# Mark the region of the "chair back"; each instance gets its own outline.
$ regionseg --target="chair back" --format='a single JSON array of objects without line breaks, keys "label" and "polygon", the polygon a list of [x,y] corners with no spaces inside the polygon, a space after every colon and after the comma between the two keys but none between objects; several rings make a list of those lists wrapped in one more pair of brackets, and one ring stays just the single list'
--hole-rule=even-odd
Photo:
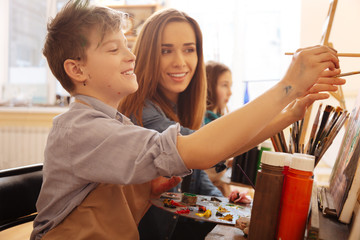
[{"label": "chair back", "polygon": [[36,216],[36,202],[41,188],[43,175],[42,172],[43,163],[3,170],[0,170],[0,231],[27,222],[34,220]]}]

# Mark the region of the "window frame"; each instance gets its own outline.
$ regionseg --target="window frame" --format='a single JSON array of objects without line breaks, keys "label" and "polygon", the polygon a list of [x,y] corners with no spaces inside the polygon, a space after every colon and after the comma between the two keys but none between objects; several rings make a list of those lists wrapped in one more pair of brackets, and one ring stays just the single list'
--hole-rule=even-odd
[{"label": "window frame", "polygon": [[[9,69],[10,65],[9,60],[9,53],[10,44],[9,40],[10,36],[10,0],[2,0],[0,3],[0,28],[2,33],[4,33],[0,35],[0,45],[4,48],[0,51],[4,53],[0,55],[0,103],[6,101],[4,94],[5,90],[5,86],[9,83]],[[46,62],[46,77],[45,84],[44,88],[46,89],[46,100],[45,104],[53,105],[55,103],[56,87],[56,78],[52,74]],[[57,11],[56,7],[58,0],[46,0],[46,19],[55,16]],[[47,25],[47,22],[43,23]]]}]

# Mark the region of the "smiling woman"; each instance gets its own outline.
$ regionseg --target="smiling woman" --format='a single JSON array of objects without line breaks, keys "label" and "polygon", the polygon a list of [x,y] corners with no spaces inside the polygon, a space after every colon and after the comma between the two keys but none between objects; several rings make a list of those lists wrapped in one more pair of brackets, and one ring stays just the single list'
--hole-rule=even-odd
[{"label": "smiling woman", "polygon": [[196,68],[198,58],[196,52],[196,39],[194,31],[190,24],[186,22],[172,22],[165,26],[162,36],[160,64],[161,72],[161,78],[159,82],[159,87],[165,96],[174,103],[177,103],[178,97],[181,92],[185,91],[189,84]]},{"label": "smiling woman", "polygon": [[[125,115],[132,116],[139,125],[143,125],[142,115],[146,102],[150,100],[158,106],[170,120],[180,122],[182,126],[191,129],[197,129],[201,126],[203,117],[205,112],[206,90],[205,64],[203,58],[203,47],[202,34],[199,26],[196,21],[184,13],[173,9],[164,9],[153,14],[145,23],[139,35],[133,51],[136,56],[135,72],[139,85],[139,90],[133,94],[126,97],[121,103],[119,108]],[[174,109],[174,103],[176,106],[176,112]]]},{"label": "smiling woman", "polygon": [[[181,125],[181,135],[189,135],[201,126],[205,111],[206,93],[205,65],[203,60],[201,31],[196,21],[183,12],[172,9],[166,9],[153,14],[145,23],[135,45],[134,52],[137,57],[135,71],[139,84],[139,91],[125,98],[120,105],[120,111],[124,112],[136,123],[145,127],[162,132],[178,121]],[[215,225],[206,223],[189,222],[183,218],[178,219],[152,206],[139,225],[140,239],[183,239],[183,233],[192,232],[192,239],[202,239]],[[184,178],[182,183],[169,191],[180,191],[196,194],[222,197],[220,190],[213,185],[204,170],[194,170],[193,174]]]}]

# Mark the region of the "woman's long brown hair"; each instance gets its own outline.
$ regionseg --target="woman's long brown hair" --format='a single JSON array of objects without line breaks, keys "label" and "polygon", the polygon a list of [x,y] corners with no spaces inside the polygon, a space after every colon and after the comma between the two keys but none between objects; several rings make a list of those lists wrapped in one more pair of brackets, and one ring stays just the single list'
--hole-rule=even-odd
[{"label": "woman's long brown hair", "polygon": [[[128,116],[134,117],[139,125],[143,126],[142,119],[142,112],[147,98],[157,104],[164,112],[168,118],[179,123],[183,126],[192,129],[197,129],[201,127],[206,109],[206,92],[207,86],[206,79],[205,66],[203,57],[202,34],[199,26],[197,22],[186,14],[180,11],[173,9],[166,9],[156,12],[146,20],[138,37],[135,43],[133,51],[136,56],[135,72],[139,86],[138,90],[134,93],[124,98],[119,105],[119,111]],[[194,75],[189,85],[184,91],[179,94],[177,105],[177,113],[174,112],[171,102],[165,96],[161,91],[159,87],[159,81],[161,77],[160,66],[161,44],[161,37],[165,27],[169,22],[188,22],[194,30],[196,38],[196,46],[198,61]]]}]

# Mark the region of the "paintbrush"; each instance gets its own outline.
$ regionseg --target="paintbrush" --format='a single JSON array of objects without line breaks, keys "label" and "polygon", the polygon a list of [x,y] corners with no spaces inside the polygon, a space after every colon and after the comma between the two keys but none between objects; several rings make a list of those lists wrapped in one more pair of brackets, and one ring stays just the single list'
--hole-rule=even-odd
[{"label": "paintbrush", "polygon": [[[325,149],[330,146],[330,141],[335,138],[336,134],[338,133],[348,117],[349,117],[349,113],[345,110],[345,112],[341,114],[337,121],[333,127],[330,133],[325,138],[323,142],[324,142],[323,147]],[[322,152],[324,151],[323,149]]]},{"label": "paintbrush", "polygon": [[275,152],[279,152],[280,151],[275,139],[275,136],[273,136],[270,138],[274,148]]},{"label": "paintbrush", "polygon": [[315,167],[330,146],[340,130],[345,123],[346,121],[349,117],[350,113],[346,113],[348,112],[346,110],[342,118],[338,120],[337,126],[335,126],[333,130],[329,135],[329,136],[324,139],[323,147],[321,147],[320,153],[317,154],[319,155],[316,159]]},{"label": "paintbrush", "polygon": [[292,137],[293,139],[294,148],[294,152],[296,153],[298,152],[298,148],[297,144],[298,145],[297,141],[298,129],[298,123],[297,121],[293,123],[294,128],[292,129],[294,129]]},{"label": "paintbrush", "polygon": [[344,73],[334,76],[334,78],[348,76],[358,74],[360,74],[360,71],[354,71],[350,72]]},{"label": "paintbrush", "polygon": [[323,138],[329,135],[329,134],[335,125],[340,116],[343,112],[341,111],[344,110],[340,107],[337,107],[333,114],[332,113],[332,117],[328,124],[326,126],[323,132],[324,133],[322,137]]},{"label": "paintbrush", "polygon": [[275,140],[278,146],[279,150],[279,152],[284,152],[284,148],[281,142],[281,140],[279,136],[279,134],[278,132],[275,136]]},{"label": "paintbrush", "polygon": [[285,139],[284,132],[281,130],[279,133],[280,142],[283,148],[283,152],[288,153],[288,151]]},{"label": "paintbrush", "polygon": [[330,129],[336,122],[334,122],[337,117],[337,113],[338,114],[334,109],[335,108],[332,108],[328,118],[329,120],[326,124],[318,140],[318,141],[322,141],[329,133]]},{"label": "paintbrush", "polygon": [[292,133],[292,129],[290,126],[290,130],[289,143],[289,153],[293,154],[291,153],[293,153],[293,148]]},{"label": "paintbrush", "polygon": [[306,151],[309,155],[310,153],[314,139],[315,134],[317,129],[320,116],[321,109],[322,107],[322,102],[319,106],[314,122],[312,128],[309,139],[309,141],[306,148],[305,153]]},{"label": "paintbrush", "polygon": [[254,190],[255,190],[255,186],[245,172],[240,165],[241,164],[237,164],[237,165],[248,181]]},{"label": "paintbrush", "polygon": [[322,118],[319,129],[318,130],[315,139],[314,143],[315,143],[312,148],[310,154],[313,155],[314,155],[316,145],[317,145],[320,139],[320,137],[328,120],[330,112],[332,111],[333,107],[329,105],[328,104],[323,112],[322,117]]},{"label": "paintbrush", "polygon": [[300,141],[303,129],[304,120],[303,118],[300,122],[299,132],[297,138],[297,144],[299,152],[301,152],[301,147],[300,149],[301,145],[300,147]]},{"label": "paintbrush", "polygon": [[[360,57],[360,53],[337,53],[337,56],[340,57]],[[288,52],[286,52],[285,55],[294,55],[294,53]]]}]

